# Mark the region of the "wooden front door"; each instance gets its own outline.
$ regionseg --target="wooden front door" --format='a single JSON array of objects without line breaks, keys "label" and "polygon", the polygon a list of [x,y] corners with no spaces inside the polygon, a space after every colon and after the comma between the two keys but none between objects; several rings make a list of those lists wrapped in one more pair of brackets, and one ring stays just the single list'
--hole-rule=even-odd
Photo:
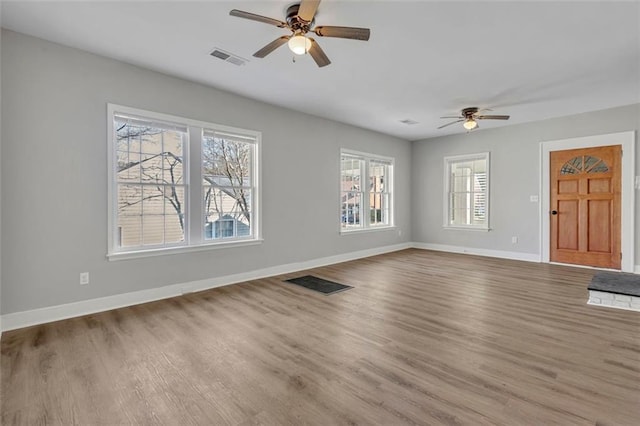
[{"label": "wooden front door", "polygon": [[621,145],[550,152],[550,199],[550,261],[616,269],[621,268]]}]

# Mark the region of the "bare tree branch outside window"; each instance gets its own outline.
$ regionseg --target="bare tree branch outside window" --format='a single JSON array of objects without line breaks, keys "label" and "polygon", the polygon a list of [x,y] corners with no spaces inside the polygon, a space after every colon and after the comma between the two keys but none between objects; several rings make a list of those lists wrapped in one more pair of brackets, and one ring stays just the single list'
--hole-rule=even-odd
[{"label": "bare tree branch outside window", "polygon": [[[183,160],[182,154],[183,145],[180,133],[146,126],[137,126],[124,123],[117,130],[117,153],[118,157],[117,172],[119,186],[118,195],[118,214],[122,218],[121,231],[128,235],[142,234],[148,242],[151,229],[158,235],[150,240],[159,243],[171,242],[169,240],[183,241],[185,229]],[[141,216],[142,222],[123,220],[128,216]],[[172,220],[176,220],[180,227],[171,233]],[[137,229],[141,227],[149,232]]]},{"label": "bare tree branch outside window", "polygon": [[207,222],[211,223],[229,216],[235,220],[240,221],[249,225],[251,221],[251,177],[250,173],[251,157],[251,145],[248,143],[216,137],[205,137],[203,148],[203,178],[207,185],[204,197],[205,206],[207,215]]}]

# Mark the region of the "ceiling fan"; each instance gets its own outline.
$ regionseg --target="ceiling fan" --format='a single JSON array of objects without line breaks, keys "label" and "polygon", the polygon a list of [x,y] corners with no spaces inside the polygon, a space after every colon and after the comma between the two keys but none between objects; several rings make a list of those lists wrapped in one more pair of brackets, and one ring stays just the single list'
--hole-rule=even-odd
[{"label": "ceiling fan", "polygon": [[309,53],[319,67],[328,66],[331,62],[315,40],[306,34],[312,32],[321,37],[334,37],[367,41],[370,36],[370,29],[364,28],[333,26],[315,26],[315,16],[320,0],[302,0],[301,2],[289,6],[286,12],[286,22],[271,18],[235,9],[230,11],[229,15],[252,20],[276,26],[280,28],[285,28],[291,31],[291,35],[281,36],[268,44],[253,54],[254,57],[263,58],[287,42],[291,51],[297,55],[303,55]]},{"label": "ceiling fan", "polygon": [[492,111],[489,109],[480,110],[476,107],[469,107],[461,110],[461,116],[445,116],[439,118],[456,118],[456,120],[438,127],[437,129],[441,129],[448,126],[458,123],[463,122],[463,127],[469,131],[473,130],[479,127],[477,121],[480,120],[490,119],[497,120],[507,120],[511,117],[508,115],[493,115],[479,114],[483,111]]}]

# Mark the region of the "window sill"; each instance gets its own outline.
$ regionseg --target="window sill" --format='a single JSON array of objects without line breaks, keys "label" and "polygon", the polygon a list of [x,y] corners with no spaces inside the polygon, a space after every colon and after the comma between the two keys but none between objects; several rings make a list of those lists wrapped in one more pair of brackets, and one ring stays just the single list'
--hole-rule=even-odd
[{"label": "window sill", "polygon": [[374,232],[381,231],[385,231],[394,230],[397,228],[394,226],[381,226],[377,227],[373,227],[362,229],[340,229],[340,235],[358,234]]},{"label": "window sill", "polygon": [[203,251],[226,248],[241,247],[261,244],[264,239],[253,239],[249,240],[238,240],[225,242],[221,242],[205,244],[189,246],[172,247],[144,250],[116,252],[107,254],[107,259],[110,261],[116,261],[150,257],[179,254]]},{"label": "window sill", "polygon": [[485,227],[475,227],[455,226],[443,226],[443,229],[447,231],[467,231],[484,232],[488,232],[492,230],[491,228]]}]

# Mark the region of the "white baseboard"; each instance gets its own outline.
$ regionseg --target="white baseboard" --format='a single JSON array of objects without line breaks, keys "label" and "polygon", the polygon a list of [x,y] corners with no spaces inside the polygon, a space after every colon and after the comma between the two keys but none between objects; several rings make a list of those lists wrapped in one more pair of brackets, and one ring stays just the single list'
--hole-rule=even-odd
[{"label": "white baseboard", "polygon": [[411,245],[414,248],[439,251],[467,254],[516,260],[540,263],[540,256],[536,254],[517,252],[513,252],[496,250],[477,248],[473,248],[457,246],[415,242]]},{"label": "white baseboard", "polygon": [[332,256],[301,262],[293,263],[225,276],[171,285],[145,290],[121,294],[32,310],[6,314],[0,317],[1,330],[6,331],[80,316],[173,297],[184,294],[262,278],[300,271],[405,249],[413,247],[411,243],[403,243]]}]

